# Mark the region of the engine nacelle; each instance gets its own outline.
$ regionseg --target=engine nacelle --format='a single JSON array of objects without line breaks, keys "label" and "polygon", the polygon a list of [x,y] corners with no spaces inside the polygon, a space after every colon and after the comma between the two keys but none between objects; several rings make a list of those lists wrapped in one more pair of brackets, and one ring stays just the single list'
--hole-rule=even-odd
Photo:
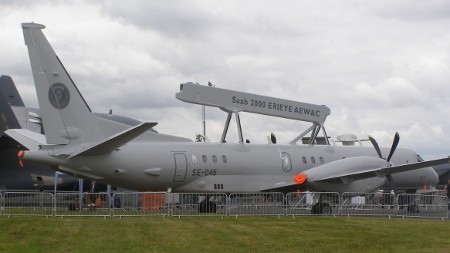
[{"label": "engine nacelle", "polygon": [[384,159],[373,157],[368,157],[362,156],[360,157],[353,157],[335,161],[309,169],[303,172],[306,176],[305,186],[311,190],[315,191],[338,192],[357,192],[366,193],[375,191],[385,184],[386,180],[386,176],[375,176],[371,177],[363,176],[359,177],[358,175],[368,171],[373,171],[378,168],[382,168],[392,165]]}]

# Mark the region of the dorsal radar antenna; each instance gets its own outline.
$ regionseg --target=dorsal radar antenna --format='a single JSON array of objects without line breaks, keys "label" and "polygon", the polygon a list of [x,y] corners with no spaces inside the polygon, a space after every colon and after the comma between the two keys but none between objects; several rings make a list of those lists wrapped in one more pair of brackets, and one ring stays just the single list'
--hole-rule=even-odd
[{"label": "dorsal radar antenna", "polygon": [[289,143],[295,144],[308,133],[311,133],[310,144],[313,143],[322,128],[326,140],[328,139],[323,125],[328,115],[330,115],[330,108],[323,105],[317,105],[295,101],[266,96],[236,91],[209,86],[204,86],[196,83],[188,82],[180,84],[180,92],[176,93],[176,98],[182,101],[206,106],[217,107],[228,113],[228,114],[221,140],[223,143],[233,114],[234,113],[238,129],[239,142],[243,144],[242,128],[240,122],[239,112],[244,112],[260,114],[270,116],[296,120],[307,122],[311,122],[313,125]]}]

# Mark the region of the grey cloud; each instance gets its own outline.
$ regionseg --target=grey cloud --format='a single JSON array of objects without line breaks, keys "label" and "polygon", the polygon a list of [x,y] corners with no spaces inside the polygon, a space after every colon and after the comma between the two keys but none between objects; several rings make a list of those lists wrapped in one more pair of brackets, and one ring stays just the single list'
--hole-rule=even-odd
[{"label": "grey cloud", "polygon": [[171,39],[179,38],[196,40],[201,39],[204,34],[213,29],[214,17],[194,1],[143,1],[133,0],[128,2],[124,5],[111,2],[104,6],[105,13],[124,22],[137,26],[145,30],[149,29],[165,35]]}]

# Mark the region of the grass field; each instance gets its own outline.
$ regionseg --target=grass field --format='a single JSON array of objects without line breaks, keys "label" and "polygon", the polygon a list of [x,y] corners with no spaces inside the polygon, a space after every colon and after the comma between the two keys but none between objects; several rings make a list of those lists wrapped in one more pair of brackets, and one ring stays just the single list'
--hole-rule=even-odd
[{"label": "grass field", "polygon": [[82,217],[61,218],[25,217],[12,217],[0,216],[0,252],[229,252],[399,252],[450,252],[450,221],[443,220],[336,217],[280,217],[223,217],[187,217],[179,219],[174,217],[131,217],[120,219],[116,218]]}]

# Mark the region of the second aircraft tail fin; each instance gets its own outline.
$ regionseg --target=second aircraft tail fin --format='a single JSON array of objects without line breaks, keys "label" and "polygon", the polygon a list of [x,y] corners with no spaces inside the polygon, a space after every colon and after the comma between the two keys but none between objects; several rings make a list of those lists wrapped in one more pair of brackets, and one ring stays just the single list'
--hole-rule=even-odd
[{"label": "second aircraft tail fin", "polygon": [[0,78],[0,137],[7,129],[16,129],[21,128],[19,122],[10,106],[14,103],[17,103],[17,106],[23,106],[23,103],[12,80],[9,76],[3,76],[3,74]]}]

